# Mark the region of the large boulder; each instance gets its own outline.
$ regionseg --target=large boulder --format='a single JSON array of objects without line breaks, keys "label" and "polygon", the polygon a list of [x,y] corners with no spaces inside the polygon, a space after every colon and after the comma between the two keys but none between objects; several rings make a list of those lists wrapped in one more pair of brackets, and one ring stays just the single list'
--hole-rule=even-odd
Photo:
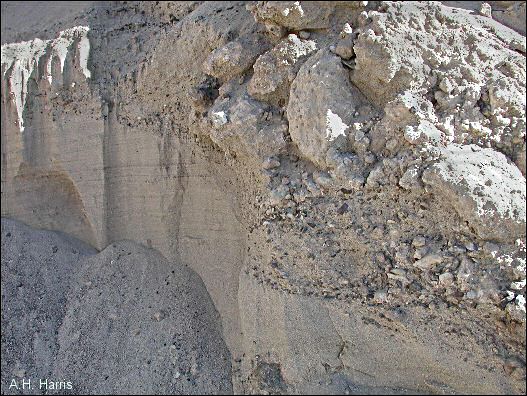
[{"label": "large boulder", "polygon": [[203,64],[203,71],[207,74],[223,81],[227,81],[234,77],[242,74],[250,68],[261,53],[268,48],[260,42],[253,40],[239,39],[230,42],[223,46],[214,50],[207,58]]},{"label": "large boulder", "polygon": [[289,133],[303,155],[320,167],[327,168],[326,155],[329,148],[345,148],[347,144],[347,139],[355,110],[363,104],[360,92],[350,83],[348,70],[344,68],[339,57],[326,50],[321,50],[305,62],[291,86],[290,97],[287,109],[287,115],[289,123]]},{"label": "large boulder", "polygon": [[461,144],[474,144],[492,147],[508,156],[521,167],[522,161],[521,148],[525,141],[525,54],[526,38],[492,19],[467,10],[445,6],[438,2],[384,2],[378,10],[365,12],[360,27],[353,32],[359,34],[354,41],[355,65],[351,77],[352,82],[377,106],[384,107],[400,95],[409,91],[433,101],[439,129],[446,131],[453,142]]},{"label": "large boulder", "polygon": [[526,200],[526,190],[525,179],[518,168],[513,164],[502,154],[492,149],[483,148],[473,145],[449,145],[441,151],[442,159],[428,168],[423,173],[423,180],[434,193],[453,205],[461,217],[466,220],[481,238],[489,240],[495,240],[507,242],[525,236]]}]

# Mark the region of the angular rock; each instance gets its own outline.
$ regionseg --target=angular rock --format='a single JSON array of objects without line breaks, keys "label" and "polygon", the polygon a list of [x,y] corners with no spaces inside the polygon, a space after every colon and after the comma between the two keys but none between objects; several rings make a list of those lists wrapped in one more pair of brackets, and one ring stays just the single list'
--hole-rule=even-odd
[{"label": "angular rock", "polygon": [[259,54],[266,48],[257,42],[245,40],[238,40],[227,43],[224,47],[215,49],[204,62],[203,66],[203,70],[206,74],[217,78],[223,81],[227,81],[234,77],[242,74],[252,66]]},{"label": "angular rock", "polygon": [[[203,110],[212,104],[219,94],[218,89],[219,88],[217,79],[211,77],[207,77],[200,83],[192,89],[189,94],[191,100],[194,107]],[[108,114],[108,106],[106,106],[106,114],[102,113],[107,116]]]},{"label": "angular rock", "polygon": [[407,190],[416,190],[422,188],[422,183],[419,176],[419,168],[413,166],[408,168],[403,175],[399,180],[399,185],[403,188]]},{"label": "angular rock", "polygon": [[266,157],[262,163],[262,168],[267,170],[272,169],[274,169],[280,167],[280,161],[277,159],[273,157]]},{"label": "angular rock", "polygon": [[442,262],[443,260],[442,256],[441,256],[437,254],[429,254],[414,263],[414,265],[423,271],[427,271],[431,269],[436,265]]},{"label": "angular rock", "polygon": [[315,41],[299,39],[295,34],[290,34],[287,38],[281,41],[276,47],[259,57],[253,66],[254,72],[247,89],[250,95],[257,99],[277,105],[283,105],[287,102],[289,95],[289,88],[298,71],[305,60],[317,48]]},{"label": "angular rock", "polygon": [[348,36],[348,37],[339,40],[339,41],[335,49],[335,53],[343,59],[345,60],[349,60],[354,55],[353,46],[353,42],[352,38]]},{"label": "angular rock", "polygon": [[287,132],[287,125],[278,115],[265,117],[266,109],[263,103],[255,101],[245,95],[234,99],[217,100],[209,111],[209,119],[212,126],[203,125],[202,130],[210,136],[212,140],[224,150],[253,158],[262,161],[267,157],[279,154],[285,147],[284,133]]},{"label": "angular rock", "polygon": [[439,283],[444,286],[447,287],[451,286],[454,280],[454,278],[453,274],[449,272],[445,272],[445,273],[439,275]]}]

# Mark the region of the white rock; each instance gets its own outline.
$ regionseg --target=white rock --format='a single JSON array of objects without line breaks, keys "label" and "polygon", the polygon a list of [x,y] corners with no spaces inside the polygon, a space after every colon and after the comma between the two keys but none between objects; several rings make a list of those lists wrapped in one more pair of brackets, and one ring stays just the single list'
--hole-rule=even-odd
[{"label": "white rock", "polygon": [[490,4],[486,3],[482,3],[479,10],[480,14],[487,17],[492,18],[492,8]]}]

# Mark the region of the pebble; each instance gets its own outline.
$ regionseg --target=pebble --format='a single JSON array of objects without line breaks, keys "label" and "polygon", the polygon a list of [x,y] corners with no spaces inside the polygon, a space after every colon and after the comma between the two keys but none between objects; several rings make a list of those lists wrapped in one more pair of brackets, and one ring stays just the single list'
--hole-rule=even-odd
[{"label": "pebble", "polygon": [[305,39],[305,40],[309,39],[311,35],[310,32],[306,31],[301,31],[299,32],[299,36],[301,39]]},{"label": "pebble", "polygon": [[392,138],[386,142],[386,148],[391,151],[395,150],[396,149],[398,145],[398,141],[396,139]]},{"label": "pebble", "polygon": [[433,254],[429,254],[425,256],[421,259],[415,262],[414,266],[424,271],[430,270],[432,267],[442,262],[443,260],[442,256],[434,253]]},{"label": "pebble", "polygon": [[415,247],[422,247],[426,245],[426,238],[423,236],[419,236],[415,238],[414,238],[412,242],[412,245]]},{"label": "pebble", "polygon": [[314,179],[315,183],[323,187],[327,187],[331,184],[332,180],[331,176],[326,172],[317,172],[319,171],[313,173],[313,181]]},{"label": "pebble", "polygon": [[24,378],[26,374],[26,371],[23,369],[17,369],[19,370],[15,370],[13,373],[16,377],[20,378]]},{"label": "pebble", "polygon": [[484,17],[492,18],[492,8],[490,4],[486,3],[482,3],[479,11],[481,15],[486,16]]},{"label": "pebble", "polygon": [[490,242],[486,242],[483,246],[483,249],[486,254],[491,255],[494,253],[494,254],[499,251],[499,246],[495,244]]},{"label": "pebble", "polygon": [[353,32],[352,28],[349,23],[345,23],[341,32],[341,37],[344,38],[352,34]]},{"label": "pebble", "polygon": [[289,189],[285,186],[281,185],[274,189],[270,192],[269,201],[272,206],[275,206],[281,204],[282,202],[286,197],[289,193]]},{"label": "pebble", "polygon": [[213,112],[211,115],[211,119],[212,123],[215,128],[218,128],[226,124],[228,121],[227,115],[222,111],[218,112]]},{"label": "pebble", "polygon": [[293,194],[294,199],[298,202],[303,202],[305,201],[307,196],[308,196],[308,192],[307,189],[303,188],[299,188],[301,189],[296,190]]},{"label": "pebble", "polygon": [[449,250],[452,252],[456,254],[460,254],[465,253],[467,249],[461,246],[455,245]]},{"label": "pebble", "polygon": [[399,268],[395,268],[390,271],[390,272],[395,275],[402,276],[406,276],[406,270]]},{"label": "pebble", "polygon": [[163,311],[159,311],[154,314],[154,319],[159,322],[160,321],[164,319],[166,315],[165,314]]},{"label": "pebble", "polygon": [[368,24],[370,20],[369,21],[368,13],[365,11],[363,11],[359,14],[358,21],[359,26],[363,27],[367,25]]},{"label": "pebble", "polygon": [[409,281],[406,275],[406,271],[402,269],[397,268],[393,268],[388,274],[387,272],[387,278],[395,280],[400,281],[403,283],[409,283]]},{"label": "pebble", "polygon": [[349,205],[347,203],[343,203],[337,210],[337,213],[341,215],[345,213],[349,210]]},{"label": "pebble", "polygon": [[453,274],[449,272],[445,272],[445,273],[439,275],[439,284],[440,284],[447,287],[453,284],[454,278]]},{"label": "pebble", "polygon": [[362,140],[365,136],[365,135],[364,131],[360,130],[357,130],[354,135],[354,138],[357,142]]},{"label": "pebble", "polygon": [[418,249],[417,248],[413,255],[414,259],[419,260],[423,258],[429,251],[430,250],[426,247],[422,247]]},{"label": "pebble", "polygon": [[418,168],[414,167],[409,167],[405,172],[399,180],[398,185],[407,190],[418,189],[422,188],[421,180]]},{"label": "pebble", "polygon": [[376,159],[374,154],[372,153],[370,153],[365,155],[365,161],[367,164],[371,164],[375,163]]},{"label": "pebble", "polygon": [[469,242],[465,244],[465,248],[469,251],[476,251],[478,249],[476,244],[473,242]]},{"label": "pebble", "polygon": [[266,170],[278,168],[280,165],[280,161],[275,158],[271,157],[269,157],[265,159],[262,164],[262,168],[266,169]]},{"label": "pebble", "polygon": [[387,301],[388,299],[388,295],[386,291],[384,290],[379,290],[374,293],[374,297],[373,298],[375,303],[383,303]]},{"label": "pebble", "polygon": [[454,87],[454,85],[452,81],[447,77],[440,81],[439,87],[444,93],[449,94],[453,91]]},{"label": "pebble", "polygon": [[353,43],[351,37],[347,37],[347,38],[339,40],[334,52],[343,59],[347,60],[351,59],[354,54],[353,45]]}]

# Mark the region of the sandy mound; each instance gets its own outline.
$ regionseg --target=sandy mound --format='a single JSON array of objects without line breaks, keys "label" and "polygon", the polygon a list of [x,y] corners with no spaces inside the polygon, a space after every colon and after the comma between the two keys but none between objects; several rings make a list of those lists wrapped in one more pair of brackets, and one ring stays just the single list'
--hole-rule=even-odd
[{"label": "sandy mound", "polygon": [[31,379],[37,394],[54,388],[50,385],[40,388],[40,380],[71,382],[73,393],[144,393],[171,394],[228,393],[232,391],[231,380],[230,355],[222,338],[218,315],[199,277],[189,269],[167,261],[159,253],[131,242],[115,243],[99,254],[77,241],[54,232],[36,231],[14,221],[2,219],[2,356],[2,393],[20,393],[14,388],[9,389],[12,380]]}]

